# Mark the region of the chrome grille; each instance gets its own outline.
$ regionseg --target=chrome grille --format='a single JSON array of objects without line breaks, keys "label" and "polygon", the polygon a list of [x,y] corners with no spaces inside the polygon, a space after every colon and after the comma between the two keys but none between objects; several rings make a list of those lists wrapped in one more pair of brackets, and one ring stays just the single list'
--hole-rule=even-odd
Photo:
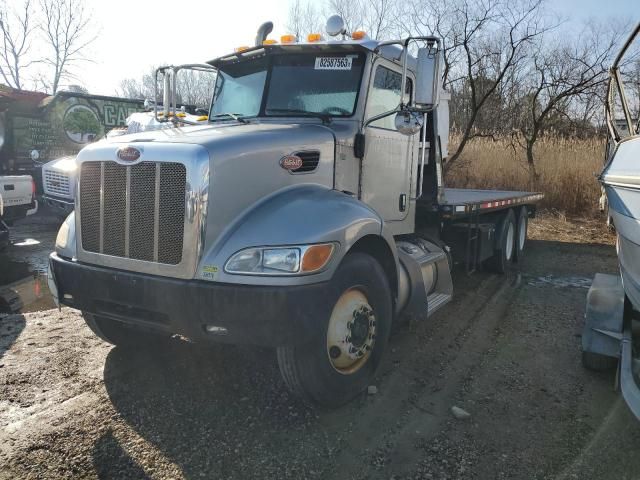
[{"label": "chrome grille", "polygon": [[54,195],[58,195],[68,197],[71,195],[70,183],[70,179],[68,175],[64,173],[49,170],[45,170],[44,175],[44,185],[46,193]]},{"label": "chrome grille", "polygon": [[133,165],[125,165],[107,161],[103,162],[86,162],[82,164],[80,176],[80,221],[82,246],[85,251],[120,257],[173,265],[178,265],[182,261],[184,226],[186,182],[186,167],[181,163],[143,162]]}]

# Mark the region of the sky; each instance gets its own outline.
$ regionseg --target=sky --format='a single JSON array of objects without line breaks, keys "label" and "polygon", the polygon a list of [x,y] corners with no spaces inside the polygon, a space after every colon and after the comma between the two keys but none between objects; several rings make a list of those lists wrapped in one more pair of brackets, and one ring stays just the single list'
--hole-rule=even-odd
[{"label": "sky", "polygon": [[[139,78],[150,70],[151,65],[203,62],[224,54],[232,52],[235,47],[252,44],[259,25],[268,20],[274,21],[274,31],[270,37],[278,38],[285,33],[290,0],[190,0],[182,1],[170,0],[85,0],[95,19],[97,39],[91,46],[88,53],[93,62],[83,63],[76,73],[77,79],[73,82],[85,86],[91,93],[113,95],[122,79],[128,77]],[[568,27],[578,25],[581,21],[591,18],[606,20],[610,18],[640,20],[637,0],[548,0],[548,5],[566,19]]]},{"label": "sky", "polygon": [[87,7],[91,9],[100,25],[98,38],[91,46],[92,62],[83,64],[77,73],[79,83],[86,87],[91,93],[113,95],[121,80],[127,77],[139,78],[150,70],[150,65],[200,63],[234,51],[236,47],[253,44],[258,26],[268,20],[274,21],[274,31],[270,37],[278,38],[284,33],[288,10],[288,1],[284,0],[181,0],[86,0]]}]

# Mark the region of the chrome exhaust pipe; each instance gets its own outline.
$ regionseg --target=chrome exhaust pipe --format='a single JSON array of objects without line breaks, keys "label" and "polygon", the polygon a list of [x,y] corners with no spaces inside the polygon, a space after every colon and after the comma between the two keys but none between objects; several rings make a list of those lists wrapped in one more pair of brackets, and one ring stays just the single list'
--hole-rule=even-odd
[{"label": "chrome exhaust pipe", "polygon": [[273,30],[273,22],[269,21],[262,24],[258,29],[255,41],[255,46],[258,47],[263,45],[264,40],[266,40],[268,36]]}]

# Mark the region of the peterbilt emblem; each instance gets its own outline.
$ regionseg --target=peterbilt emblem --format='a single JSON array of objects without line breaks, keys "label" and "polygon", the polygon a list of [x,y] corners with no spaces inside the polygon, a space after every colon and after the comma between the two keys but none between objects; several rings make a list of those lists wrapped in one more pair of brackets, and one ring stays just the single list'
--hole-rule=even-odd
[{"label": "peterbilt emblem", "polygon": [[120,160],[124,161],[131,162],[138,160],[141,154],[140,150],[136,148],[132,147],[122,147],[117,150],[117,156]]},{"label": "peterbilt emblem", "polygon": [[285,169],[290,171],[294,171],[302,167],[304,161],[299,156],[293,155],[288,155],[281,158],[280,162],[280,166]]}]

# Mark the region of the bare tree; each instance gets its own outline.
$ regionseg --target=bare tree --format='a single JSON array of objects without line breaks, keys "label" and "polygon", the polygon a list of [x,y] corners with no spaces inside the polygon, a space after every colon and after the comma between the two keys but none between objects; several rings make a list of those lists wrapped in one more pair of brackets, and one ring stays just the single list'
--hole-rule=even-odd
[{"label": "bare tree", "polygon": [[[176,90],[178,103],[203,108],[208,109],[212,97],[215,84],[215,74],[209,72],[197,71],[185,69],[178,72]],[[116,95],[126,98],[142,99],[156,101],[155,96],[155,73],[156,67],[151,67],[148,73],[142,75],[141,79],[130,78],[126,78],[121,81],[118,89],[116,89]],[[163,93],[163,85],[160,79],[158,86],[158,101],[162,103]]]},{"label": "bare tree", "polygon": [[324,31],[324,17],[334,14],[338,14],[343,18],[347,32],[361,29],[365,31],[369,37],[378,39],[391,37],[398,29],[397,24],[398,15],[397,10],[398,0],[326,0],[323,8],[319,8],[307,0],[295,0],[290,6],[287,25],[288,29],[300,39],[304,39],[307,33]]},{"label": "bare tree", "polygon": [[21,90],[23,86],[23,74],[26,69],[38,61],[30,58],[34,30],[33,15],[31,0],[25,0],[20,9],[10,9],[4,3],[0,7],[0,73],[7,84]]},{"label": "bare tree", "polygon": [[443,39],[443,58],[444,62],[443,73],[443,83],[447,88],[461,78],[451,78],[451,71],[462,62],[461,47],[462,32],[458,23],[459,11],[455,3],[443,2],[439,0],[414,0],[399,20],[398,25],[403,27],[403,34],[435,35]]},{"label": "bare tree", "polygon": [[307,34],[314,32],[320,32],[324,29],[320,20],[320,13],[311,2],[303,0],[296,0],[291,4],[288,15],[287,26],[288,31],[299,39],[304,40]]},{"label": "bare tree", "polygon": [[361,29],[365,31],[369,37],[376,39],[385,39],[391,37],[399,30],[397,20],[399,15],[397,11],[399,3],[397,0],[328,0],[327,5],[327,13],[340,15],[344,20],[347,31],[351,32],[355,30]]},{"label": "bare tree", "polygon": [[215,74],[208,72],[189,70],[181,70],[178,74],[177,90],[183,103],[197,107],[208,109],[212,97],[215,84]]},{"label": "bare tree", "polygon": [[[139,79],[133,78],[126,78],[121,81],[118,89],[116,89],[116,95],[126,98],[143,99],[154,100],[155,92],[155,74],[156,66],[151,66],[146,73],[142,75]],[[162,82],[160,81],[158,86],[160,99],[162,97]]]},{"label": "bare tree", "polygon": [[143,92],[142,84],[136,80],[132,78],[126,78],[121,80],[119,86],[116,90],[116,95],[124,98],[139,99],[144,99],[146,98]]},{"label": "bare tree", "polygon": [[532,50],[529,69],[522,97],[522,117],[519,123],[519,128],[522,138],[521,145],[526,151],[527,164],[532,182],[536,182],[538,178],[535,166],[534,147],[542,132],[551,127],[557,122],[580,123],[583,128],[588,124],[587,118],[593,114],[594,104],[600,104],[598,90],[605,85],[608,78],[607,72],[613,56],[614,50],[620,39],[619,30],[605,30],[592,25],[571,41],[564,37],[553,40],[542,37]]},{"label": "bare tree", "polygon": [[61,80],[73,77],[72,71],[76,64],[87,59],[84,55],[85,50],[97,37],[92,33],[90,14],[85,10],[83,0],[40,0],[43,17],[42,30],[46,44],[50,50],[43,60],[53,71],[46,84],[49,90],[55,94],[59,87]]},{"label": "bare tree", "polygon": [[469,96],[469,114],[462,131],[460,143],[448,162],[445,170],[449,170],[460,156],[470,138],[474,138],[474,128],[480,112],[483,107],[496,91],[507,75],[515,66],[526,59],[526,47],[551,27],[545,27],[541,19],[541,10],[542,0],[523,0],[502,2],[490,0],[477,0],[474,4],[467,0],[462,0],[456,11],[456,23],[460,28],[459,41],[463,59],[464,78]]}]

